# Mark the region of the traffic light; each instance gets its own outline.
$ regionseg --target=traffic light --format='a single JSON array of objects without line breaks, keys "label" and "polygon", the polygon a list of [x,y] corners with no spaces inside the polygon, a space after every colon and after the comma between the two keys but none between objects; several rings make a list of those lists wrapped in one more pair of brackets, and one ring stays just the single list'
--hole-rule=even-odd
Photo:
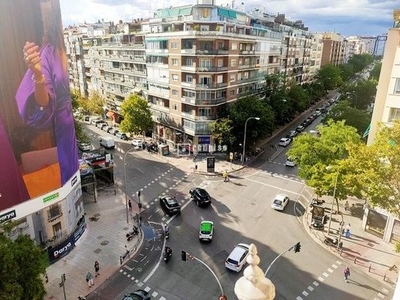
[{"label": "traffic light", "polygon": [[220,295],[218,299],[219,300],[227,300],[227,297],[224,295]]},{"label": "traffic light", "polygon": [[181,253],[181,257],[182,261],[186,261],[187,259],[187,255],[186,251],[182,250]]},{"label": "traffic light", "polygon": [[294,250],[295,253],[300,252],[301,248],[301,245],[299,241],[296,245],[295,243]]}]

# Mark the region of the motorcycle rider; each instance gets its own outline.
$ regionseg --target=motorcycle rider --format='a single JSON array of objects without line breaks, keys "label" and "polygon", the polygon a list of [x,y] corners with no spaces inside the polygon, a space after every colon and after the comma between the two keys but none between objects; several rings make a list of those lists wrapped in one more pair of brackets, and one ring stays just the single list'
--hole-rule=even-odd
[{"label": "motorcycle rider", "polygon": [[166,257],[170,257],[172,255],[172,251],[171,247],[167,246],[165,246],[164,256]]},{"label": "motorcycle rider", "polygon": [[169,236],[169,228],[167,224],[164,225],[164,230],[166,238],[170,237]]}]

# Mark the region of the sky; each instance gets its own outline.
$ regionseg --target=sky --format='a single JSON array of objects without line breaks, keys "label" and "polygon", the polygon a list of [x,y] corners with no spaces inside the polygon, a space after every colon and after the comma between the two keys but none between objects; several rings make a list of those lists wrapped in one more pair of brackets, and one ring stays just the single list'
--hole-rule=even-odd
[{"label": "sky", "polygon": [[[386,34],[389,28],[393,27],[393,9],[400,9],[400,2],[396,0],[284,0],[274,0],[270,1],[262,0],[235,0],[234,6],[239,8],[243,2],[246,10],[262,5],[267,13],[274,15],[283,13],[289,21],[302,20],[310,32],[337,32],[345,37],[354,36],[374,36]],[[161,8],[180,6],[188,4],[196,4],[196,0],[161,0],[157,1],[141,0],[60,0],[64,27],[85,22],[94,23],[99,20],[119,22],[119,20],[128,21],[138,18],[147,18],[152,16],[151,12]],[[232,0],[216,0],[216,5],[232,5]]]}]

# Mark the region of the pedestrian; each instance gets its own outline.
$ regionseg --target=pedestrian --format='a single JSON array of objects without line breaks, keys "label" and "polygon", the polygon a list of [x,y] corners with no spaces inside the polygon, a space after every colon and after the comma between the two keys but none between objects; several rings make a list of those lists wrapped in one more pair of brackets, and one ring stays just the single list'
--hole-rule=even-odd
[{"label": "pedestrian", "polygon": [[130,199],[129,198],[128,204],[130,212],[131,210],[132,212],[132,203]]},{"label": "pedestrian", "polygon": [[346,238],[349,238],[351,236],[350,229],[350,223],[348,223],[348,226],[347,224],[345,234]]},{"label": "pedestrian", "polygon": [[46,271],[44,275],[45,277],[45,282],[48,283],[49,281],[48,276]]},{"label": "pedestrian", "polygon": [[95,271],[95,277],[96,277],[100,275],[99,270],[100,266],[99,268],[99,264],[98,261],[95,261],[94,267]]},{"label": "pedestrian", "polygon": [[86,275],[86,282],[88,283],[89,289],[93,284],[94,286],[93,276],[91,272],[89,270]]},{"label": "pedestrian", "polygon": [[229,180],[227,171],[223,171],[224,182],[228,182]]},{"label": "pedestrian", "polygon": [[198,167],[197,163],[196,165],[195,163],[195,171],[197,171]]},{"label": "pedestrian", "polygon": [[344,206],[345,207],[345,211],[349,211],[349,203],[347,199]]},{"label": "pedestrian", "polygon": [[350,270],[348,266],[346,266],[344,270],[344,278],[347,283],[348,278],[350,275]]}]

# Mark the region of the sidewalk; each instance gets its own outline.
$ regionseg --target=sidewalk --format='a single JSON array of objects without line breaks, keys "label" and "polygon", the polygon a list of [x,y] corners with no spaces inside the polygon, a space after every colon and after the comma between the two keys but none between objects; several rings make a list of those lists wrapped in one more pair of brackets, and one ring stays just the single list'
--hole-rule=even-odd
[{"label": "sidewalk", "polygon": [[[339,201],[340,207],[340,211],[343,215],[343,220],[345,223],[344,229],[349,223],[351,235],[348,239],[343,234],[340,241],[343,242],[343,247],[340,251],[335,247],[329,246],[324,243],[324,239],[328,236],[328,228],[329,220],[325,227],[324,231],[315,230],[310,228],[311,218],[310,207],[307,207],[307,213],[305,214],[303,223],[307,231],[314,240],[325,248],[339,257],[346,262],[350,269],[356,268],[364,272],[378,280],[384,282],[393,288],[396,284],[398,273],[398,268],[400,268],[400,255],[394,251],[394,245],[384,242],[377,236],[363,230],[362,226],[363,208],[364,201],[353,198],[348,198],[350,210],[346,212],[344,206],[345,201]],[[342,219],[341,215],[333,213],[331,225],[331,238],[339,238],[337,232],[340,227],[340,223]],[[325,214],[330,215],[331,202],[334,198],[325,196],[322,198],[326,201],[323,205],[325,208]],[[334,203],[334,212],[336,209],[336,203]]]},{"label": "sidewalk", "polygon": [[[77,299],[80,295],[85,296],[97,287],[120,268],[120,256],[125,255],[127,249],[131,254],[140,248],[142,240],[136,235],[129,243],[126,239],[126,233],[132,229],[134,222],[130,219],[127,225],[125,205],[125,195],[117,188],[110,187],[98,192],[98,203],[94,203],[92,195],[84,194],[84,204],[86,216],[87,227],[85,233],[78,242],[79,243],[71,252],[61,259],[47,268],[47,273],[49,280],[45,285],[47,293],[45,299],[64,300],[63,289],[60,285],[62,274],[66,274],[65,288],[66,294],[66,299]],[[90,289],[85,279],[88,271],[95,275],[94,266],[95,261],[98,261],[100,266],[100,275],[94,279],[94,285]],[[135,201],[132,201],[133,207],[135,211]]]}]

